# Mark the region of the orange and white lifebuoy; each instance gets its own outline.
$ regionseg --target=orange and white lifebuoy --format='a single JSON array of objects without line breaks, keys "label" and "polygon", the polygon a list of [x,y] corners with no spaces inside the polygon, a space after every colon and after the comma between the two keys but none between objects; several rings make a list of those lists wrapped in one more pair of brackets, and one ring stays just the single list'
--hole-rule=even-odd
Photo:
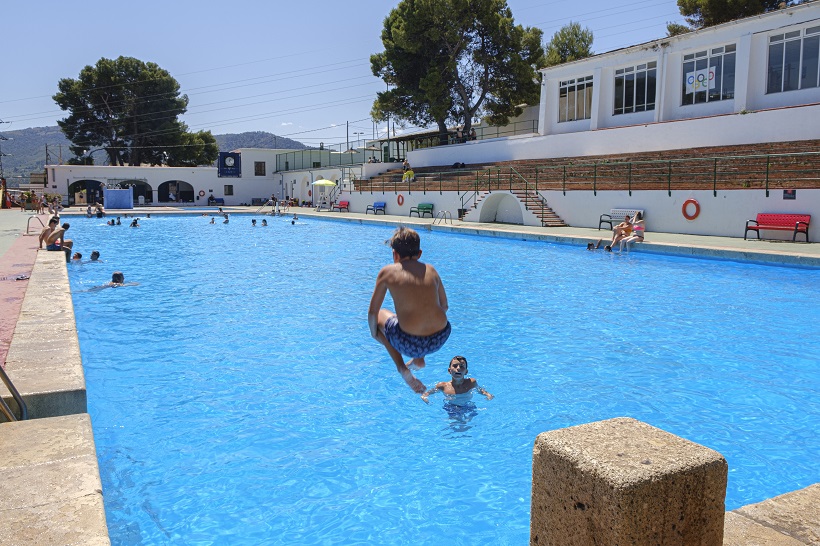
[{"label": "orange and white lifebuoy", "polygon": [[[700,206],[697,200],[690,198],[685,201],[682,206],[682,213],[685,218],[690,221],[695,219],[699,216],[700,212]],[[690,214],[688,210],[688,205],[695,205],[694,213]]]},{"label": "orange and white lifebuoy", "polygon": [[199,192],[199,196],[201,197],[205,196],[205,192],[204,190],[200,190]]},{"label": "orange and white lifebuoy", "polygon": [[403,195],[399,194],[397,197],[397,202],[399,206],[402,206],[404,202],[404,198]]}]

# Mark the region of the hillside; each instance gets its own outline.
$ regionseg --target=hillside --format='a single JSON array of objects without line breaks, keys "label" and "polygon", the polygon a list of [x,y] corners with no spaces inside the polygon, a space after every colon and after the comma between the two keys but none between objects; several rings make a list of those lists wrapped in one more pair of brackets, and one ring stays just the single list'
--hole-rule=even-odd
[{"label": "hillside", "polygon": [[[53,163],[65,162],[74,155],[69,150],[70,143],[57,126],[24,129],[15,131],[4,130],[0,134],[10,140],[0,140],[0,151],[5,154],[2,158],[3,173],[11,186],[16,186],[20,176],[27,176],[32,172],[41,171],[46,163],[48,150],[48,160]],[[229,151],[242,148],[306,149],[305,145],[300,142],[266,132],[257,131],[233,134],[214,135],[221,151]],[[99,161],[105,157],[103,153],[94,154],[95,161]]]}]

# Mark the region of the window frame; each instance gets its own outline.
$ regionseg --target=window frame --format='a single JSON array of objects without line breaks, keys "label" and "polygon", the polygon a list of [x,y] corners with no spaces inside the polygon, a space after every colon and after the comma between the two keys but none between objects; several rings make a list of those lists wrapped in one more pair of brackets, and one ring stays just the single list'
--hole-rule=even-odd
[{"label": "window frame", "polygon": [[[592,102],[592,98],[594,87],[594,79],[592,74],[581,77],[568,79],[559,81],[558,90],[558,123],[561,123],[591,119]],[[574,117],[569,116],[571,108]],[[562,105],[562,100],[565,96],[566,98]],[[579,93],[582,100],[579,100]]]},{"label": "window frame", "polygon": [[[616,69],[614,73],[613,86],[613,116],[655,110],[657,103],[657,61],[655,60]],[[643,87],[643,100],[639,103],[639,87]],[[619,88],[619,78],[623,80],[623,84]],[[619,107],[619,89],[620,88],[621,101]],[[643,85],[638,85],[642,78]],[[652,100],[648,101],[651,94]],[[627,84],[631,81],[631,85]]]},{"label": "window frame", "polygon": [[[784,31],[780,30],[768,36],[765,91],[767,95],[807,89],[814,89],[820,87],[820,25],[802,27],[796,30]],[[808,47],[812,48],[808,53],[814,53],[813,66],[813,72],[814,78],[813,85],[804,85],[807,73],[806,60]],[[793,78],[788,73],[793,69],[787,68],[790,64],[788,60],[790,52],[794,54],[796,45],[800,47],[797,51],[796,74]],[[780,64],[773,69],[772,60],[773,52],[779,49],[778,53]],[[775,87],[773,80],[773,72],[778,72],[779,85]],[[796,86],[785,87],[792,80],[796,80]]]},{"label": "window frame", "polygon": [[223,195],[228,196],[233,196],[234,194],[234,188],[232,184],[230,185],[224,185],[223,191]]},{"label": "window frame", "polygon": [[266,176],[266,161],[254,161],[254,176]]},{"label": "window frame", "polygon": [[[737,64],[737,43],[727,43],[722,45],[715,46],[702,50],[684,54],[681,63],[681,97],[680,102],[681,106],[691,106],[719,102],[725,100],[733,100],[735,96],[735,88]],[[690,93],[686,93],[688,84],[692,85],[687,74],[696,74],[719,66],[720,74],[716,74],[713,79],[719,81],[719,86],[715,92],[707,85],[705,90],[694,90]],[[731,65],[731,74],[726,70]],[[688,63],[693,66],[687,71]],[[691,99],[687,101],[687,95],[691,95]],[[731,81],[731,88],[726,84]],[[698,77],[693,75],[693,80]]]}]

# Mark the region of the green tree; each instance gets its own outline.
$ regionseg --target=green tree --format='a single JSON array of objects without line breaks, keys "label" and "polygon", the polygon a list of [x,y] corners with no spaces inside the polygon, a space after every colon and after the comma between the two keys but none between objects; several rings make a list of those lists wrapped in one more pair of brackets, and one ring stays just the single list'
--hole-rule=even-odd
[{"label": "green tree", "polygon": [[693,29],[685,25],[679,23],[671,22],[667,22],[667,36],[675,36],[687,33],[692,31]]},{"label": "green tree", "polygon": [[383,120],[388,117],[421,125],[436,124],[441,134],[446,135],[448,121],[462,125],[469,132],[473,118],[483,116],[492,124],[506,124],[510,117],[522,114],[521,103],[536,103],[540,93],[536,69],[544,64],[541,29],[516,26],[505,0],[402,0],[385,19],[381,37],[385,50],[371,56],[371,71],[393,88],[378,93],[372,109],[374,119]]},{"label": "green tree", "polygon": [[593,41],[593,32],[587,28],[582,28],[579,23],[570,22],[553,35],[552,39],[546,47],[546,66],[553,66],[589,57],[593,54],[591,48]]},{"label": "green tree", "polygon": [[[60,108],[70,113],[57,123],[72,144],[71,149],[80,164],[91,160],[86,157],[88,149],[104,147],[110,165],[172,164],[186,165],[211,164],[218,155],[213,136],[207,131],[189,135],[186,125],[176,118],[187,110],[188,97],[179,93],[179,84],[169,73],[153,63],[146,63],[130,57],[120,57],[114,60],[102,58],[93,66],[88,65],[81,70],[78,79],[64,78],[58,82],[58,91],[53,98]],[[181,148],[192,144],[192,150],[181,152]]]},{"label": "green tree", "polygon": [[679,11],[693,29],[708,27],[774,10],[788,3],[781,0],[678,0]]}]

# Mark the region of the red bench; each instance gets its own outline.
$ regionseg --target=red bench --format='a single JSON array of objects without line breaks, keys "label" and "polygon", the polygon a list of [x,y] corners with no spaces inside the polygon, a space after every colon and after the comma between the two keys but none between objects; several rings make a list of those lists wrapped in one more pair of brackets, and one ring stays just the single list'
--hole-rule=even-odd
[{"label": "red bench", "polygon": [[331,211],[338,209],[340,213],[343,209],[348,211],[349,213],[349,201],[339,201],[339,202],[333,205],[331,209]]},{"label": "red bench", "polygon": [[795,241],[797,233],[803,233],[808,243],[808,230],[811,216],[803,214],[781,214],[759,213],[755,220],[747,220],[744,235],[744,241],[749,231],[753,231],[757,233],[757,238],[760,239],[760,230],[776,230],[793,231],[793,241]]}]

